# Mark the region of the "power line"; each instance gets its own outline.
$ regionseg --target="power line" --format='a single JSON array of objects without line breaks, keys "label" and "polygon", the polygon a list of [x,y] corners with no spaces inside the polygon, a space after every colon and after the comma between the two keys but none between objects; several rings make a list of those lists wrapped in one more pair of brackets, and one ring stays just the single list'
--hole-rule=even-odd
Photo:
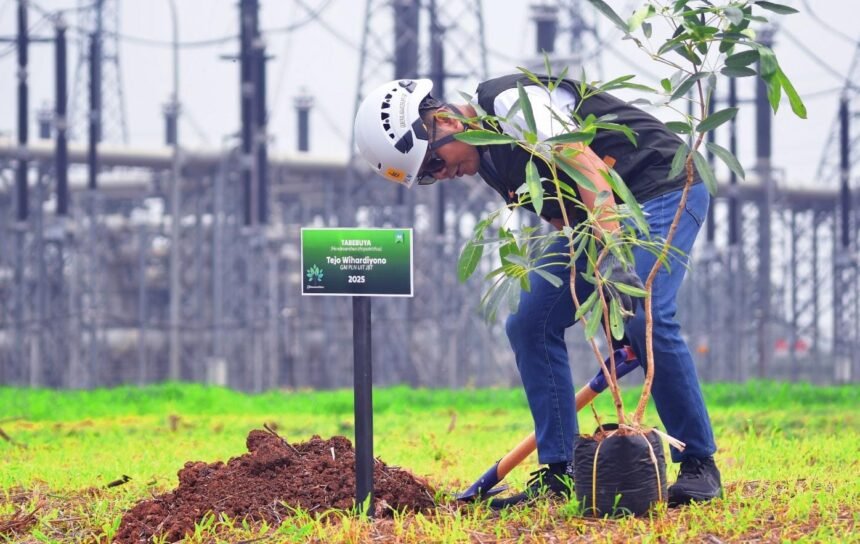
[{"label": "power line", "polygon": [[803,94],[803,99],[806,100],[814,99],[829,96],[835,94],[840,93],[844,90],[844,86],[840,85],[840,86],[823,89],[818,91],[808,92]]},{"label": "power line", "polygon": [[625,55],[620,52],[611,44],[607,42],[604,47],[610,52],[619,60],[626,64],[629,67],[634,69],[639,73],[655,81],[659,81],[663,78],[643,68],[641,64],[637,64],[630,60],[627,55]]},{"label": "power line", "polygon": [[812,8],[808,2],[808,0],[802,0],[803,6],[814,21],[832,33],[849,42],[855,45],[860,45],[860,41],[849,36],[831,25],[819,17],[817,13]]},{"label": "power line", "polygon": [[[782,28],[781,33],[788,37],[798,48],[806,54],[828,72],[839,80],[845,80],[846,74],[834,68],[821,58],[804,44],[801,40],[796,37],[784,28]],[[845,87],[855,90],[859,89],[849,81],[845,81]]]},{"label": "power line", "polygon": [[[27,35],[30,36],[38,30],[40,29],[43,24],[49,20],[49,16],[43,15],[44,16],[31,25],[27,30]],[[0,52],[0,59],[8,55],[17,50],[17,43],[13,40],[8,47]],[[34,37],[32,37],[27,41],[32,41]]]},{"label": "power line", "polygon": [[[332,27],[325,21],[320,18],[322,9],[318,9],[314,16],[313,20],[317,20],[320,26],[339,42],[354,50],[359,51],[360,47],[359,45],[346,39],[342,34]],[[298,4],[310,13],[310,7],[302,0],[296,0]]]},{"label": "power line", "polygon": [[[281,27],[265,29],[260,32],[264,35],[271,34],[290,33],[318,20],[320,16],[331,4],[333,0],[325,0],[318,8],[310,8],[302,2],[298,2],[308,10],[308,17],[303,20]],[[239,40],[239,34],[232,34],[219,37],[180,42],[176,46],[183,49],[212,47]],[[126,42],[155,47],[174,48],[174,42],[119,33],[106,33],[105,34]],[[328,28],[326,29],[339,37],[337,33]],[[348,44],[352,47],[357,47],[353,44]]]},{"label": "power line", "polygon": [[290,62],[290,50],[292,46],[291,34],[287,34],[284,39],[283,52],[281,56],[279,72],[277,78],[277,83],[275,90],[269,115],[270,124],[276,117],[279,110],[280,98],[285,78]]},{"label": "power line", "polygon": [[30,5],[37,11],[46,17],[51,17],[68,12],[83,11],[96,8],[98,4],[94,3],[82,6],[77,6],[54,10],[52,11],[39,5],[39,4],[31,0],[27,3]]}]

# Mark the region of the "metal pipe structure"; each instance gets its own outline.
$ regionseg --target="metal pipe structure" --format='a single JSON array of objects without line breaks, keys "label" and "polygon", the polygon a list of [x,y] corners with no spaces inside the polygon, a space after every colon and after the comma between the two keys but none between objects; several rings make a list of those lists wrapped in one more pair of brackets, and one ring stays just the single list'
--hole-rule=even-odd
[{"label": "metal pipe structure", "polygon": [[850,121],[849,102],[847,96],[843,96],[840,100],[839,115],[840,122],[839,126],[840,140],[840,222],[841,226],[839,239],[842,249],[849,250],[851,243],[851,211],[850,168]]},{"label": "metal pipe structure", "polygon": [[[433,95],[444,102],[446,94],[445,84],[446,76],[445,66],[444,35],[445,31],[440,23],[436,0],[430,0],[430,57],[431,61],[430,76],[433,82]],[[446,187],[444,183],[437,184],[436,229],[437,235],[445,232]]]},{"label": "metal pipe structure", "polygon": [[310,111],[313,105],[313,98],[305,92],[294,99],[294,105],[297,116],[297,151],[304,153],[310,151]]},{"label": "metal pipe structure", "polygon": [[171,223],[170,266],[169,272],[170,282],[170,294],[169,309],[170,329],[168,375],[170,380],[178,380],[182,379],[181,363],[182,345],[180,337],[182,288],[180,279],[181,259],[182,190],[181,185],[181,154],[178,131],[180,110],[179,97],[179,63],[178,44],[179,40],[178,17],[174,0],[167,0],[171,10],[173,63],[172,94],[169,109],[172,120],[168,120],[168,125],[173,125],[174,134],[172,142],[170,208]]},{"label": "metal pipe structure", "polygon": [[559,19],[558,13],[560,8],[556,5],[536,4],[531,6],[532,18],[536,26],[536,53],[539,55],[555,53],[555,43],[557,35]]},{"label": "metal pipe structure", "polygon": [[98,186],[98,161],[97,146],[100,139],[101,82],[101,61],[100,38],[99,33],[95,32],[90,34],[89,50],[90,54],[89,65],[89,114],[88,137],[88,189],[95,191]]},{"label": "metal pipe structure", "polygon": [[[772,134],[771,112],[766,85],[762,79],[758,78],[756,84],[756,170],[764,190],[764,196],[759,215],[759,268],[757,293],[760,298],[758,324],[760,328],[758,352],[758,359],[757,377],[764,378],[772,360],[773,345],[771,329],[772,299],[772,290],[770,278],[771,262],[771,217],[774,206],[775,189],[771,162],[772,150]],[[768,48],[773,45],[773,29],[767,28],[761,31],[761,43]]]},{"label": "metal pipe structure", "polygon": [[28,142],[28,73],[28,48],[29,44],[27,11],[28,7],[28,0],[19,0],[17,14],[17,72],[18,84],[17,88],[18,106],[17,118],[18,124],[18,144],[21,151],[17,161],[16,183],[17,199],[17,221],[22,222],[27,220],[29,213],[28,172],[27,146]]},{"label": "metal pipe structure", "polygon": [[[731,169],[728,174],[729,178],[728,196],[729,202],[729,226],[728,235],[730,247],[738,243],[738,235],[740,227],[738,209],[738,181],[737,176]],[[730,121],[729,128],[729,150],[733,156],[737,157],[737,118],[733,117]],[[737,92],[737,80],[734,78],[729,78],[729,107],[736,108],[738,103]]]},{"label": "metal pipe structure", "polygon": [[62,217],[68,214],[68,157],[67,134],[68,129],[67,110],[67,62],[66,39],[66,25],[61,16],[57,16],[55,31],[55,116],[54,120],[55,130],[55,169],[57,202],[56,215]]},{"label": "metal pipe structure", "polygon": [[[254,136],[256,168],[257,194],[257,218],[259,223],[265,225],[268,221],[269,188],[267,134],[266,69],[266,53],[265,44],[260,34],[259,29],[255,29],[256,34],[253,44],[254,82]],[[259,18],[255,16],[255,20]]]},{"label": "metal pipe structure", "polygon": [[[393,49],[394,79],[413,79],[419,77],[419,31],[420,3],[408,0],[398,0],[393,2],[395,27]],[[406,205],[409,196],[405,187],[399,186],[396,190],[397,196],[396,201],[399,206]],[[440,99],[439,90],[436,86],[434,81],[433,95]]]},{"label": "metal pipe structure", "polygon": [[257,207],[255,198],[257,190],[254,181],[254,142],[255,138],[254,121],[255,114],[253,104],[255,95],[253,74],[254,70],[253,46],[257,33],[257,0],[240,0],[240,53],[239,57],[240,71],[240,85],[241,145],[242,155],[240,160],[241,172],[241,181],[243,189],[244,223],[247,227],[256,223]]}]

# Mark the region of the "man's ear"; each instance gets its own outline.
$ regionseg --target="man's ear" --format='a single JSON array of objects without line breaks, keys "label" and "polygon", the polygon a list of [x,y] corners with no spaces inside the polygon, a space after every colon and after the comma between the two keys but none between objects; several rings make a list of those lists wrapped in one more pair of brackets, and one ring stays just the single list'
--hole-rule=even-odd
[{"label": "man's ear", "polygon": [[439,109],[433,114],[436,120],[437,126],[451,130],[462,130],[462,123],[454,117],[456,114],[450,111],[443,109]]}]

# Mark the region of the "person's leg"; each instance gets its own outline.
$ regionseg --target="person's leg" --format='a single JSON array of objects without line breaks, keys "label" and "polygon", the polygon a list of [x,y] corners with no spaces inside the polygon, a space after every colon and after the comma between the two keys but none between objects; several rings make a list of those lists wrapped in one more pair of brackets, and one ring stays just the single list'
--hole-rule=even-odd
[{"label": "person's leg", "polygon": [[[671,271],[662,266],[655,280],[652,299],[654,370],[652,393],[657,411],[668,434],[687,444],[684,453],[672,448],[672,461],[679,462],[689,458],[708,458],[717,450],[709,417],[703,398],[693,359],[680,331],[680,326],[675,317],[677,308],[676,297],[686,271],[687,257],[691,251],[699,229],[707,213],[709,198],[706,187],[700,183],[690,188],[686,209],[681,217],[672,245],[683,252],[684,256],[675,255],[670,259]],[[665,195],[644,203],[643,208],[647,213],[652,237],[665,237],[680,199],[680,191]],[[634,350],[644,364],[646,359],[644,310],[640,308],[627,326],[627,332]],[[635,255],[637,272],[644,282],[657,258],[647,251],[636,250]]]},{"label": "person's leg", "polygon": [[[529,275],[530,291],[522,291],[517,311],[509,316],[506,323],[506,331],[512,347],[534,421],[539,462],[543,464],[567,463],[573,460],[573,442],[578,433],[575,405],[575,395],[564,337],[565,330],[573,325],[575,312],[569,287],[570,269],[565,264],[569,259],[566,239],[560,235],[549,249],[541,264],[556,263],[542,269],[557,276],[563,283],[557,288],[534,272]],[[587,295],[590,284],[577,280],[577,292]]]}]

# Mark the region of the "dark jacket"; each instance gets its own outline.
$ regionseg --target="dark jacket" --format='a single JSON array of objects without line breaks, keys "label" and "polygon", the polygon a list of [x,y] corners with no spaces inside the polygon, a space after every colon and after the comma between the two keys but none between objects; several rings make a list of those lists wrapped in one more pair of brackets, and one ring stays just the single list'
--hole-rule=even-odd
[{"label": "dark jacket", "polygon": [[[577,113],[582,119],[593,113],[597,118],[611,113],[617,117],[612,122],[628,126],[636,134],[637,146],[633,145],[621,131],[599,129],[589,147],[621,176],[638,202],[643,202],[683,187],[686,179],[685,173],[668,180],[672,159],[683,141],[655,117],[606,93],[599,93],[581,101],[579,81],[563,80],[562,86],[572,92],[577,102]],[[518,201],[514,192],[525,182],[525,169],[531,155],[518,146],[494,145],[481,148],[482,162],[479,175],[509,203]],[[504,91],[516,88],[519,81],[524,86],[535,84],[524,75],[514,74],[485,81],[477,87],[477,99],[481,109],[495,116],[494,105],[496,97]],[[548,219],[561,218],[561,212],[557,201],[545,200],[541,216]],[[568,210],[572,221],[577,222],[584,218],[584,214],[570,203]],[[548,169],[540,161],[536,161],[541,177],[550,177]],[[548,195],[555,195],[554,187],[546,181],[544,185]],[[573,188],[577,185],[565,175],[559,177]]]}]

